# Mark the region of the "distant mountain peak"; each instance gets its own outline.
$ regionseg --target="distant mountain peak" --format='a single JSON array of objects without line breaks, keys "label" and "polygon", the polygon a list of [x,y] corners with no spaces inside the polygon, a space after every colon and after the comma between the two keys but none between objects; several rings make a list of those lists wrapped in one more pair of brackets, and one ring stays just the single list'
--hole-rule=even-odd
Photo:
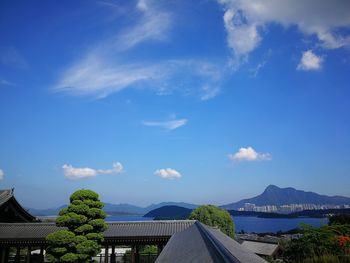
[{"label": "distant mountain peak", "polygon": [[271,184],[269,185],[265,188],[265,191],[270,191],[283,189],[275,185]]},{"label": "distant mountain peak", "polygon": [[350,204],[350,198],[341,196],[332,196],[322,195],[312,192],[308,192],[290,187],[282,188],[271,184],[266,187],[262,194],[252,198],[244,199],[238,202],[233,203],[222,206],[223,208],[230,209],[237,209],[243,207],[245,203],[252,203],[258,206],[271,205],[281,206],[279,205],[302,204],[330,205],[337,205]]}]

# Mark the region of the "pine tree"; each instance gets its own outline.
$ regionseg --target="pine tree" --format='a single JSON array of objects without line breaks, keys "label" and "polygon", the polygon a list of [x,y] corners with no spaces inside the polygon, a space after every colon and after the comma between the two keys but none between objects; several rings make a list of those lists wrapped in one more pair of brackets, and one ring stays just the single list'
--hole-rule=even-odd
[{"label": "pine tree", "polygon": [[101,251],[101,246],[100,245],[103,239],[103,232],[106,230],[107,226],[103,219],[107,216],[102,209],[104,205],[99,199],[98,194],[90,190],[79,190],[70,195],[70,204],[67,208],[63,208],[60,212],[58,217],[56,220],[56,225],[60,227],[65,227],[66,229],[57,231],[48,235],[47,238],[49,245],[47,249],[47,259],[51,262],[92,262],[92,257],[96,256]]}]

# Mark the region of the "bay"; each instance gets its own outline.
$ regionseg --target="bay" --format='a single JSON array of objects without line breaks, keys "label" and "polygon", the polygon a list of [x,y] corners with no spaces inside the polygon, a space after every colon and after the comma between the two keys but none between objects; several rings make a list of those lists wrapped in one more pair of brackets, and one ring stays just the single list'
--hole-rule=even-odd
[{"label": "bay", "polygon": [[283,231],[283,232],[294,229],[300,227],[300,224],[306,224],[310,225],[314,227],[320,227],[328,223],[328,218],[269,218],[247,217],[238,216],[233,218],[235,225],[235,231],[239,232],[242,230],[247,233],[255,232],[256,233],[275,233],[279,231]]},{"label": "bay", "polygon": [[108,221],[150,221],[154,219],[149,217],[144,217],[141,215],[118,215],[114,216],[107,216],[105,220]]},{"label": "bay", "polygon": [[[328,223],[328,218],[269,218],[247,217],[238,216],[233,218],[235,225],[235,231],[238,232],[243,231],[247,233],[275,233],[279,231],[283,231],[284,232],[293,229],[298,228],[302,223],[310,225],[314,227],[320,227]],[[108,216],[105,221],[150,221],[154,219],[150,217],[144,217],[140,215],[120,215],[116,216]]]}]

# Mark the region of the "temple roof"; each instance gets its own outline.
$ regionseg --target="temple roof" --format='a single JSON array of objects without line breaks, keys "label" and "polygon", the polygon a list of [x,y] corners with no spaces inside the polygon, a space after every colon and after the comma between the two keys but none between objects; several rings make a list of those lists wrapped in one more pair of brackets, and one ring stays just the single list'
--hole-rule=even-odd
[{"label": "temple roof", "polygon": [[32,222],[36,220],[36,218],[29,213],[26,209],[22,207],[16,199],[14,195],[14,190],[13,188],[11,189],[6,189],[0,190],[0,222]]},{"label": "temple roof", "polygon": [[220,231],[220,230],[209,227],[197,221],[192,226],[181,232],[179,232],[173,235],[155,262],[158,263],[164,262],[171,263],[185,263],[190,262],[197,263],[214,263],[218,262],[229,263],[266,263],[266,261],[240,245],[240,244]]},{"label": "temple roof", "polygon": [[[195,220],[166,220],[164,221],[146,221],[124,222],[107,222],[108,228],[104,233],[104,244],[121,244],[125,245],[132,244],[148,244],[152,243],[156,244],[168,242],[161,253],[156,262],[179,263],[191,262],[210,263],[222,262],[233,263],[265,263],[267,262],[244,247],[217,229],[209,227]],[[53,223],[0,223],[0,244],[42,245],[46,244],[46,236],[51,233],[63,228],[58,227]]]},{"label": "temple roof", "polygon": [[[167,240],[174,234],[187,228],[194,224],[195,220],[168,220],[164,221],[146,221],[120,222],[106,222],[108,226],[107,230],[104,233],[104,237],[106,241],[113,240],[126,240],[137,239],[137,240],[153,238],[163,238]],[[28,239],[41,241],[45,239],[47,235],[60,229],[65,229],[56,226],[55,223],[0,223],[0,243],[6,241],[10,241],[14,242]]]},{"label": "temple roof", "polygon": [[2,189],[4,190],[0,190],[0,207],[4,204],[10,199],[12,199],[10,198],[14,196],[13,195],[14,189]]},{"label": "temple roof", "polygon": [[273,256],[278,250],[280,248],[278,244],[273,243],[269,243],[257,241],[254,241],[244,240],[241,245],[247,249],[257,254],[262,255],[269,256]]}]

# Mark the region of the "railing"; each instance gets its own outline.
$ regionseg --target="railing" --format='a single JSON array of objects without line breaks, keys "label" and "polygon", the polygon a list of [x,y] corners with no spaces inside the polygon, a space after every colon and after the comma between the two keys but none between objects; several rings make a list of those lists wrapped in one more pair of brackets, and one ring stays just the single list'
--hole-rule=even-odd
[{"label": "railing", "polygon": [[[158,255],[157,254],[147,253],[139,253],[139,260],[136,262],[143,263],[154,263],[156,260]],[[115,254],[115,259],[114,263],[130,263],[132,262],[131,255],[130,253],[127,253],[123,254]],[[99,255],[93,258],[93,259],[97,261],[99,263],[104,263],[106,262],[105,257],[104,255]],[[38,256],[34,256],[32,255],[30,259],[30,263],[32,263],[41,262],[39,257]],[[10,255],[8,259],[8,263],[15,263],[17,259],[15,255]],[[21,255],[18,262],[22,263],[26,263],[27,261],[27,256],[23,255]],[[112,257],[110,254],[108,257],[108,263],[112,263]],[[47,260],[44,261],[47,262]]]},{"label": "railing", "polygon": [[[143,263],[154,263],[156,260],[158,256],[157,254],[147,253],[139,253],[139,260],[136,262]],[[130,263],[132,262],[131,255],[130,253],[125,253],[127,254],[115,254],[115,263]],[[99,256],[92,258],[95,260],[99,263],[104,263],[106,262],[105,257],[104,255],[99,255]],[[110,254],[108,257],[108,263],[112,263],[112,257]]]}]

